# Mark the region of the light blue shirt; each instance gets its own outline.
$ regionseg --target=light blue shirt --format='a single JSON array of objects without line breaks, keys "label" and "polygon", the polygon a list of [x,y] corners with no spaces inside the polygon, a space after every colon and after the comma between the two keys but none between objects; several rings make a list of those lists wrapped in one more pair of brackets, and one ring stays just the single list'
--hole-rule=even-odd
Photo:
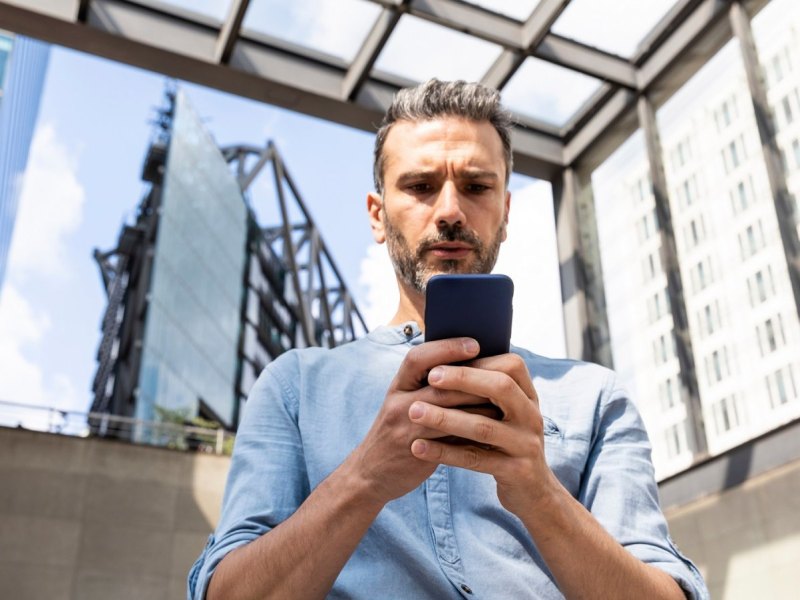
[{"label": "light blue shirt", "polygon": [[[228,552],[265,534],[293,514],[318,484],[337,468],[365,436],[381,406],[387,390],[407,351],[423,339],[415,322],[410,329],[382,327],[355,342],[333,349],[311,348],[284,354],[266,368],[252,389],[237,436],[219,525],[189,575],[189,599],[202,600],[213,571]],[[493,476],[441,465],[420,487],[385,505],[336,580],[328,598],[490,599],[563,598],[523,523],[499,504]],[[695,566],[680,554],[670,539],[659,504],[647,436],[635,405],[617,385],[614,372],[593,364],[544,358],[522,349],[512,349],[526,361],[539,397],[544,421],[546,461],[565,488],[589,510],[608,532],[634,556],[669,573],[691,598],[709,598],[704,583]]]}]

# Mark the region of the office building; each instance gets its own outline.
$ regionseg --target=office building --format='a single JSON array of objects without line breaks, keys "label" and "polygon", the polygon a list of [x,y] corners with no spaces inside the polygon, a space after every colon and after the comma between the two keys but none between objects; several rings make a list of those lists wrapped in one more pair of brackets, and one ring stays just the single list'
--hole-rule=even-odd
[{"label": "office building", "polygon": [[49,55],[49,45],[34,39],[0,31],[0,292],[3,285],[22,183],[37,116]]},{"label": "office building", "polygon": [[[273,359],[290,348],[314,345],[332,346],[355,338],[367,329],[274,146],[218,148],[181,91],[168,93],[168,107],[160,112],[160,129],[146,156],[142,177],[152,185],[139,207],[136,223],[123,228],[117,248],[107,253],[96,252],[109,298],[98,357],[92,412],[131,417],[138,421],[132,435],[141,442],[163,443],[162,436],[145,424],[177,417],[189,421],[198,416],[233,431],[238,425],[241,406],[260,371]],[[268,164],[272,165],[283,222],[262,226],[249,206],[250,184]],[[290,212],[302,217],[288,222]],[[297,203],[287,210],[292,198]]]},{"label": "office building", "polygon": [[[658,477],[662,478],[688,467],[702,454],[714,456],[800,417],[800,326],[748,83],[737,43],[731,42],[658,112],[657,119],[673,229],[677,250],[705,439],[697,442],[681,378],[666,272],[661,263],[661,239],[648,159],[641,134],[630,139],[599,178],[618,181],[597,194],[599,227],[616,367],[638,402],[650,435]],[[800,195],[800,10],[789,13],[766,11],[753,26],[790,193]]]}]

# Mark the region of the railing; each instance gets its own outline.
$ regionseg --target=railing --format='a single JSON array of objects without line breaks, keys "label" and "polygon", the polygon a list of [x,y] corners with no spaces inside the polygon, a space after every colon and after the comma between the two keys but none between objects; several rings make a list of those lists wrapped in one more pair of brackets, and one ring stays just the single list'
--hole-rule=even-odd
[{"label": "railing", "polygon": [[116,439],[136,444],[165,447],[185,451],[192,451],[228,455],[232,452],[235,435],[221,428],[209,428],[162,421],[149,421],[104,413],[75,411],[46,406],[0,401],[0,427],[9,427],[82,437],[99,437]]}]

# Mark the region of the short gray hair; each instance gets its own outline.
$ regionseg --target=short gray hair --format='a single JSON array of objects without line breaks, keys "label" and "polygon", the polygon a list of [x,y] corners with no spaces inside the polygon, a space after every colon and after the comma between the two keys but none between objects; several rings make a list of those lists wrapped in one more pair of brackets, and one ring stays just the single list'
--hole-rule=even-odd
[{"label": "short gray hair", "polygon": [[509,112],[501,106],[499,91],[477,83],[469,83],[463,80],[444,82],[434,78],[414,87],[401,89],[395,96],[382,121],[375,140],[373,171],[375,189],[379,194],[383,194],[383,174],[385,159],[383,152],[386,137],[393,124],[398,121],[425,121],[448,116],[462,117],[477,122],[489,122],[495,129],[500,137],[503,146],[506,171],[505,181],[507,185],[513,166],[510,133],[513,121]]}]

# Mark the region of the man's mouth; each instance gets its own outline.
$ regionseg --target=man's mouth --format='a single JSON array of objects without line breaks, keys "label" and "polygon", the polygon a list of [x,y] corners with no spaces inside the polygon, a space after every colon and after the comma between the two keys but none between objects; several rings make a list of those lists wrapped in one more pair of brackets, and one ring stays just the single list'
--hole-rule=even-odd
[{"label": "man's mouth", "polygon": [[434,256],[438,258],[451,260],[465,258],[472,252],[472,246],[462,242],[441,242],[432,245],[428,251]]}]

